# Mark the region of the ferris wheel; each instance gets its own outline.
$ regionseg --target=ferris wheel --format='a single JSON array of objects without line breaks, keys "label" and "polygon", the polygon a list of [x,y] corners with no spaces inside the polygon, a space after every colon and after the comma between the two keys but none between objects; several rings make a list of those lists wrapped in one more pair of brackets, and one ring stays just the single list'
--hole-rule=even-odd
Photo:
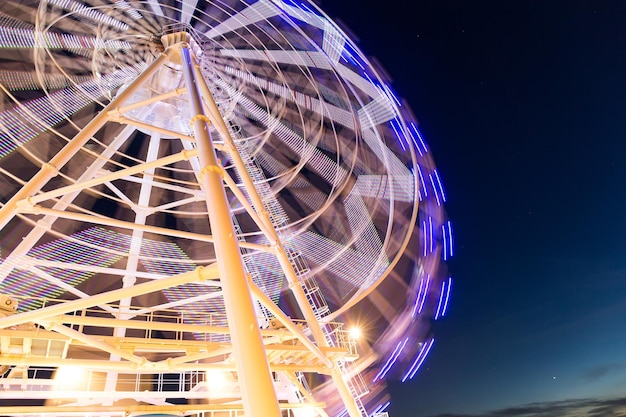
[{"label": "ferris wheel", "polygon": [[[0,98],[0,386],[0,415],[161,415],[366,416],[385,412],[384,378],[392,374],[405,381],[414,377],[434,344],[429,324],[446,314],[452,283],[441,263],[453,255],[452,228],[444,213],[445,192],[429,151],[408,108],[346,34],[313,3],[276,0],[241,1],[163,0],[9,0],[0,7]],[[368,340],[359,342],[349,331],[358,324]]]}]

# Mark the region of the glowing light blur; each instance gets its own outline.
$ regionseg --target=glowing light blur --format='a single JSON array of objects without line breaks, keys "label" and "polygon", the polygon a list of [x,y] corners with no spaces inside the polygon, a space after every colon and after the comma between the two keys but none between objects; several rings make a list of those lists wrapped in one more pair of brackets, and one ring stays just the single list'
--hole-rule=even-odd
[{"label": "glowing light blur", "polygon": [[358,327],[352,327],[349,332],[351,338],[355,340],[357,340],[361,338],[362,334],[362,330]]},{"label": "glowing light blur", "polygon": [[383,379],[393,366],[405,347],[409,339],[405,337],[404,341],[398,342],[395,349],[391,355],[390,355],[385,364],[376,375],[373,380],[373,382]]},{"label": "glowing light blur", "polygon": [[448,301],[450,298],[450,290],[452,287],[452,277],[448,277],[448,287],[446,290],[446,298],[443,303],[443,310],[441,310],[441,317],[442,317],[446,315],[446,311],[448,311]]},{"label": "glowing light blur", "polygon": [[413,362],[409,369],[405,374],[401,381],[404,382],[408,379],[412,379],[420,368],[424,362],[434,343],[434,338],[432,338],[422,346],[422,348]]}]

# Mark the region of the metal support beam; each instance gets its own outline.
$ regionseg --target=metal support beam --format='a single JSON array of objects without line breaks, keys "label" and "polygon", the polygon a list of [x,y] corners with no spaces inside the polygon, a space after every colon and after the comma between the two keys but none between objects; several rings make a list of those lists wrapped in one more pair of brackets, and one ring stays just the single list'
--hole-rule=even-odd
[{"label": "metal support beam", "polygon": [[0,208],[0,229],[3,229],[16,213],[16,203],[35,194],[49,181],[58,174],[59,171],[91,138],[108,120],[108,112],[120,106],[164,64],[174,52],[173,50],[167,50],[165,54],[159,55],[147,69],[138,76],[136,80],[132,83],[115,98],[109,104],[105,109],[99,113],[63,148],[47,163],[43,164],[40,170],[18,191],[13,196],[5,205]]},{"label": "metal support beam", "polygon": [[192,282],[197,282],[216,278],[218,269],[216,263],[206,267],[198,267],[193,271],[140,284],[131,287],[114,290],[89,297],[90,298],[81,299],[65,302],[40,309],[17,314],[0,318],[0,328],[5,328],[25,323],[42,320],[59,315],[92,307],[98,305],[105,304],[120,300],[125,297],[132,297],[150,293],[172,287]]},{"label": "metal support beam", "polygon": [[204,114],[204,110],[198,89],[199,85],[194,70],[194,62],[189,49],[181,46],[182,68],[193,113],[192,121],[202,169],[199,175],[199,181],[205,192],[211,230],[215,241],[215,250],[221,277],[226,311],[231,334],[242,393],[245,415],[250,416],[258,416],[277,417],[281,415],[276,394],[273,387],[272,379],[256,316],[245,270],[233,224],[223,183],[220,173],[222,169],[219,165],[208,127],[208,117]]},{"label": "metal support beam", "polygon": [[[215,124],[216,129],[222,137],[224,144],[240,174],[243,183],[261,220],[264,222],[269,233],[267,237],[275,246],[275,254],[288,281],[291,290],[310,328],[314,340],[319,346],[328,347],[323,331],[307,298],[301,282],[296,273],[278,234],[272,225],[268,214],[256,189],[253,181],[247,173],[244,162],[240,155],[224,121],[220,115],[219,110],[207,85],[201,74],[200,68],[196,65],[195,69],[196,75],[201,81],[199,86],[205,100],[211,121]],[[334,383],[351,417],[363,417],[354,397],[350,392],[346,382],[338,366],[334,364],[331,374]]]}]

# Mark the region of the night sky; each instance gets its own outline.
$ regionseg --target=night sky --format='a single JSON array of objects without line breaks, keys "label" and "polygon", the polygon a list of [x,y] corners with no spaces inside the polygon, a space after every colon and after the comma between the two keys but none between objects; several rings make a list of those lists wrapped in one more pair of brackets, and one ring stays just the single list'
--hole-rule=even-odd
[{"label": "night sky", "polygon": [[436,343],[419,375],[408,384],[391,383],[392,403],[389,417],[466,416],[626,416],[626,195],[626,2],[620,1],[406,1],[325,0],[320,6],[333,18],[344,23],[356,35],[365,54],[376,57],[392,78],[395,91],[409,102],[428,141],[445,184],[449,202],[446,209],[455,226],[456,256],[448,265],[454,280],[453,294],[446,318],[434,327]]}]

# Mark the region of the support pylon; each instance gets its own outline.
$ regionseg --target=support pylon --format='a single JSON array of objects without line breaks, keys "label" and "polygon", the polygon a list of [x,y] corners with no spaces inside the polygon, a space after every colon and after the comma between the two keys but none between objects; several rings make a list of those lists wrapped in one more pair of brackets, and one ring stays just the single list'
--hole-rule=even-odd
[{"label": "support pylon", "polygon": [[215,248],[222,285],[224,302],[234,348],[244,407],[247,416],[280,417],[280,411],[261,337],[244,266],[232,221],[221,174],[223,168],[219,165],[209,130],[209,120],[204,111],[194,71],[194,63],[189,48],[181,45],[182,67],[192,110],[192,121],[198,150],[201,169],[199,176],[199,182],[205,193],[211,230],[215,240]]}]

